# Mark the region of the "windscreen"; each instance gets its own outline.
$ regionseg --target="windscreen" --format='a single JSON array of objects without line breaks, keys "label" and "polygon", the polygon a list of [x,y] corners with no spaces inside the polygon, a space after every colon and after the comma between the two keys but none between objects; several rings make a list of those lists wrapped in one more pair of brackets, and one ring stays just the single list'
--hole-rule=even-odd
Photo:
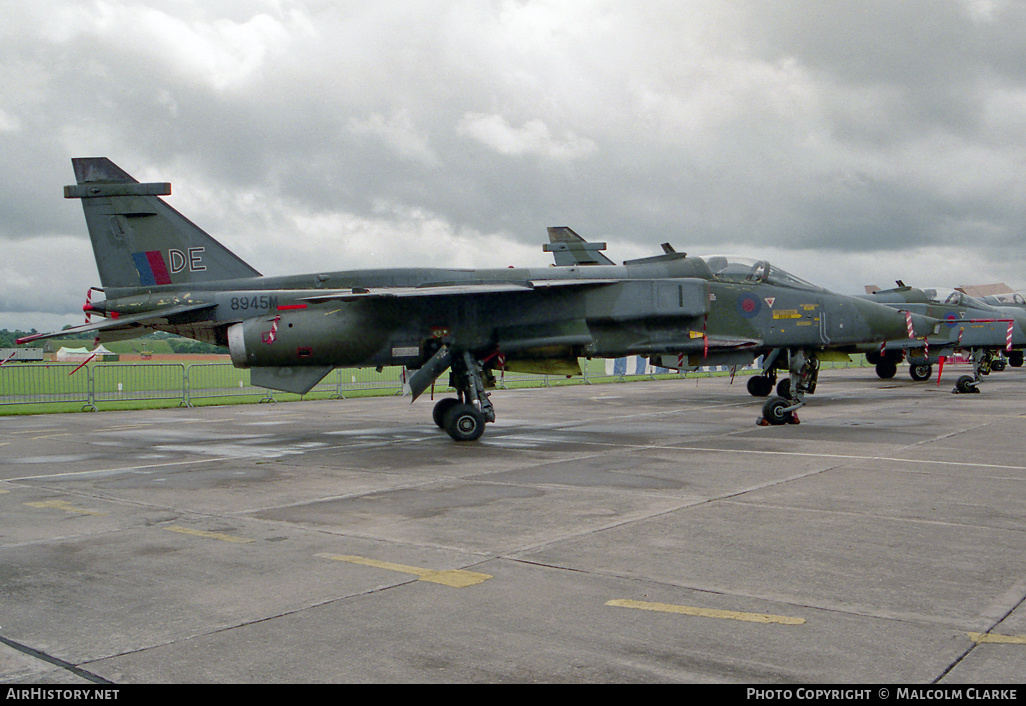
[{"label": "windscreen", "polygon": [[992,309],[991,305],[985,303],[958,290],[947,288],[931,288],[923,290],[928,299],[934,302],[949,305],[982,309]]},{"label": "windscreen", "polygon": [[763,282],[781,286],[812,291],[824,291],[823,289],[771,264],[764,260],[756,260],[731,256],[713,256],[704,258],[715,276],[719,279],[726,281],[749,283],[759,283]]}]

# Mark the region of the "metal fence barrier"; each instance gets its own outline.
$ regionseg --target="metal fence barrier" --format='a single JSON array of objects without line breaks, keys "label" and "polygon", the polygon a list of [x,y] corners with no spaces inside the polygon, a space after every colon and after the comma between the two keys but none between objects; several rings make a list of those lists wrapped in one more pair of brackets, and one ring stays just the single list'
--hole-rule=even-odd
[{"label": "metal fence barrier", "polygon": [[[272,402],[286,394],[253,385],[248,370],[239,369],[228,363],[168,363],[22,364],[0,365],[0,406],[32,404],[81,404],[83,409],[98,410],[100,404],[153,401],[176,402],[184,406],[192,406],[194,402],[207,399],[257,397],[262,401]],[[384,374],[368,377],[360,372],[346,369],[336,369],[310,391],[308,397],[344,398],[347,393],[380,391],[384,394],[399,394],[403,390],[398,372],[391,376]]]},{"label": "metal fence barrier", "polygon": [[87,366],[90,374],[92,391],[92,405],[103,402],[139,401],[148,400],[180,400],[183,405],[188,403],[185,366],[181,364],[167,364],[159,363],[140,365],[116,364],[98,364],[92,367]]},{"label": "metal fence barrier", "polygon": [[[286,394],[251,385],[249,372],[226,363],[93,363],[80,365],[63,363],[10,363],[0,366],[0,406],[26,404],[81,404],[83,409],[98,410],[100,404],[153,401],[174,402],[187,407],[200,400],[260,397],[260,401],[272,402]],[[627,379],[654,379],[658,377],[694,377],[714,374],[713,368],[696,373],[679,373],[659,368],[630,367],[618,364],[607,365],[602,361],[592,361],[582,367],[583,376],[569,381],[565,376],[518,373],[497,374],[495,383],[501,389],[601,382],[623,382]],[[397,368],[382,373],[340,368],[333,371],[309,392],[306,397],[343,399],[354,394],[402,394],[402,370]],[[443,393],[448,389],[447,378],[443,376],[434,387],[435,391]]]},{"label": "metal fence barrier", "polygon": [[37,364],[9,363],[0,367],[0,405],[13,404],[77,403],[92,407],[92,381],[90,375],[72,375],[80,365],[58,363],[41,365]]},{"label": "metal fence barrier", "polygon": [[191,407],[194,400],[217,398],[227,398],[260,395],[269,398],[272,391],[254,386],[250,382],[249,371],[221,363],[198,363],[188,365],[185,371],[185,382],[184,403]]}]

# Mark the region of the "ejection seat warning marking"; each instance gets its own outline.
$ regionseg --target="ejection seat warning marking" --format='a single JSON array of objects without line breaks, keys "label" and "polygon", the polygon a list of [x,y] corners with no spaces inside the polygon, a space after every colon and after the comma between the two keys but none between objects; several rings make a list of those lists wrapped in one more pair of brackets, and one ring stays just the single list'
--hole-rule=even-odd
[{"label": "ejection seat warning marking", "polygon": [[967,633],[968,637],[975,643],[988,643],[1007,644],[1026,645],[1026,636],[1013,636],[990,633]]},{"label": "ejection seat warning marking", "polygon": [[779,310],[773,312],[773,319],[794,319],[801,318],[801,314],[795,309],[790,309],[788,310]]},{"label": "ejection seat warning marking", "polygon": [[57,509],[73,514],[81,514],[95,516],[99,517],[106,516],[108,513],[85,509],[75,506],[68,502],[63,500],[48,500],[50,501],[29,502],[24,504],[31,507]]},{"label": "ejection seat warning marking", "polygon": [[760,623],[774,623],[790,625],[800,625],[805,623],[805,619],[793,617],[765,614],[747,613],[660,603],[648,602],[625,599],[616,599],[608,601],[605,605],[643,610],[681,614],[700,617],[735,620]]},{"label": "ejection seat warning marking", "polygon": [[254,541],[253,539],[231,535],[226,533],[205,531],[173,526],[164,527],[165,530],[193,536],[222,541],[236,543],[250,543]]},{"label": "ejection seat warning marking", "polygon": [[331,560],[351,563],[394,571],[418,576],[420,580],[436,583],[456,588],[463,588],[479,584],[493,577],[487,574],[463,570],[444,570],[440,571],[376,560],[357,556],[320,553],[315,556]]}]

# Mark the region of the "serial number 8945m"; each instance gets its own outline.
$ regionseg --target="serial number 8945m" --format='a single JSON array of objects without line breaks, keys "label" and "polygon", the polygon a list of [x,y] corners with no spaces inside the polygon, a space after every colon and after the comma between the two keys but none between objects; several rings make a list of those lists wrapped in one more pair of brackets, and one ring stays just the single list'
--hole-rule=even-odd
[{"label": "serial number 8945m", "polygon": [[259,295],[251,297],[231,297],[230,304],[232,310],[264,310],[277,308],[278,304],[278,296]]}]

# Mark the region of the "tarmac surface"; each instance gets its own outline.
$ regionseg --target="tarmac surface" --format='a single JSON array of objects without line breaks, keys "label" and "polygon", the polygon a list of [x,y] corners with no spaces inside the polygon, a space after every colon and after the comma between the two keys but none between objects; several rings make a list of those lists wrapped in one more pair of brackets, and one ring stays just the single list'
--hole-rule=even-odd
[{"label": "tarmac surface", "polygon": [[757,427],[762,402],[726,378],[671,380],[494,392],[498,419],[478,442],[457,444],[431,423],[431,401],[387,398],[0,418],[0,684],[587,682],[1022,684],[1026,668],[1026,369],[1010,369],[987,377],[980,395],[951,394],[957,372],[947,368],[943,382],[913,383],[904,369],[885,382],[869,368],[824,372],[799,426]]}]

